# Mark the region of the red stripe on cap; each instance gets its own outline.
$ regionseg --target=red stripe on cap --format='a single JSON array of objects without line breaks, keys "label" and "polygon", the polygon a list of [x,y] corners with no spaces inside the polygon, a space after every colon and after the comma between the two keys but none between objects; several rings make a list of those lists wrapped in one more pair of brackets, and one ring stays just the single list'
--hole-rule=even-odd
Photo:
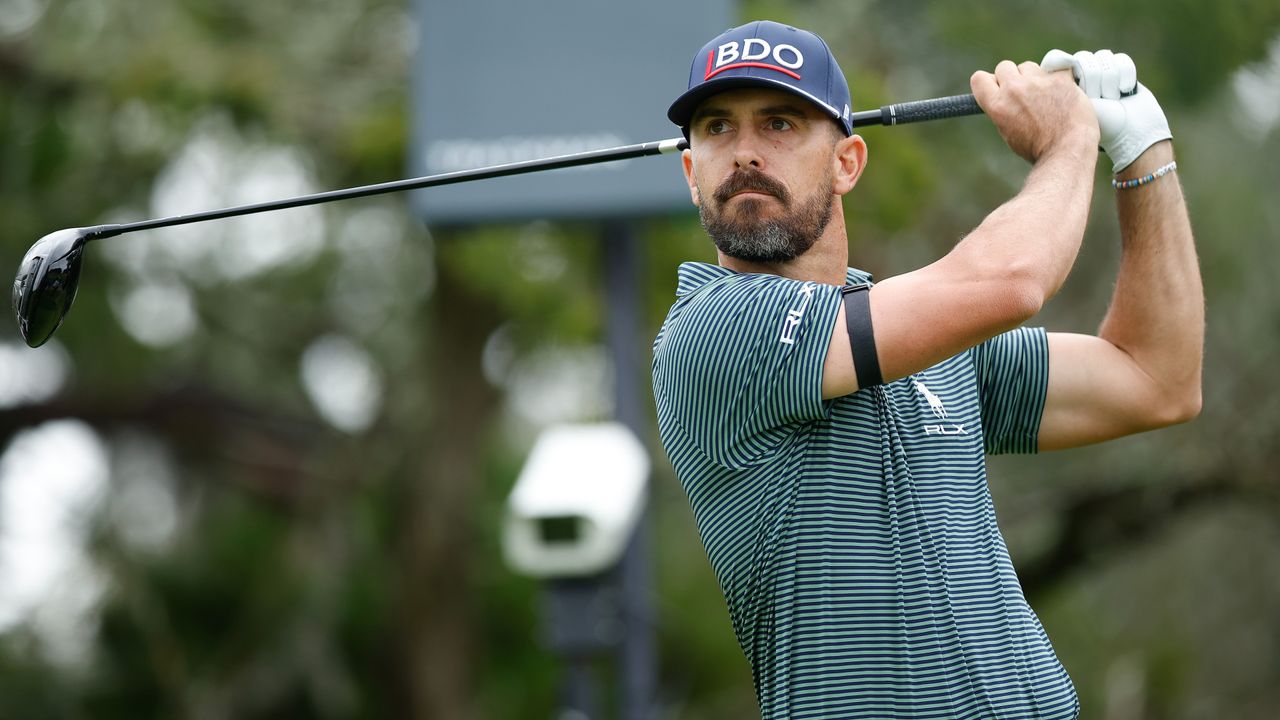
[{"label": "red stripe on cap", "polygon": [[704,81],[710,79],[718,74],[731,69],[749,67],[755,67],[774,70],[784,73],[800,81],[801,76],[793,71],[780,66],[756,62],[746,62],[730,64],[711,71],[711,58],[709,54],[708,65],[708,69],[704,77]]},{"label": "red stripe on cap", "polygon": [[711,77],[712,66],[714,53],[716,51],[712,50],[708,52],[707,68],[704,74],[704,81],[710,77]]}]

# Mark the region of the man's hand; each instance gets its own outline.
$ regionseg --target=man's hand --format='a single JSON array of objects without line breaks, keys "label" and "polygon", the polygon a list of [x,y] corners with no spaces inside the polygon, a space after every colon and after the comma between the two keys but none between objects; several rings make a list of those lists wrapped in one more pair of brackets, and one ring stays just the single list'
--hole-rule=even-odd
[{"label": "man's hand", "polygon": [[1166,117],[1152,94],[1138,82],[1135,65],[1127,54],[1101,50],[1094,53],[1083,51],[1071,55],[1055,48],[1045,55],[1040,67],[1047,71],[1072,70],[1075,78],[1093,105],[1100,129],[1100,145],[1113,162],[1113,170],[1117,175],[1155,143],[1172,137]]},{"label": "man's hand", "polygon": [[971,78],[971,87],[977,101],[996,126],[1001,135],[1013,151],[1033,164],[1060,146],[1072,146],[1085,142],[1096,146],[1098,141],[1098,124],[1084,94],[1075,84],[1071,76],[1064,72],[1047,72],[1034,62],[1024,62],[1020,66],[1006,60],[998,64],[994,73],[976,72]]}]

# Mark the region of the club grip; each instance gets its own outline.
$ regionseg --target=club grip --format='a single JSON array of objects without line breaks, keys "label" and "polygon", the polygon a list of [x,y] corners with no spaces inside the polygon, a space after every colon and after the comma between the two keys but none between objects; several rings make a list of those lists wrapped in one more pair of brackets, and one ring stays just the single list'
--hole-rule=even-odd
[{"label": "club grip", "polygon": [[885,125],[896,125],[958,117],[984,113],[972,94],[958,95],[891,105],[881,108],[881,123]]}]

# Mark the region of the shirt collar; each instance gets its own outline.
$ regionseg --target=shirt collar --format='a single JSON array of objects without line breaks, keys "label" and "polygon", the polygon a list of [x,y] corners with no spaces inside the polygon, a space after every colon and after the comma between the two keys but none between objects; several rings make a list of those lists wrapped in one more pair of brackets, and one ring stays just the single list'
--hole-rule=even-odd
[{"label": "shirt collar", "polygon": [[[717,265],[698,262],[687,262],[680,265],[678,271],[678,282],[676,292],[676,297],[683,297],[698,290],[710,282],[729,276],[740,274],[736,271]],[[846,269],[846,284],[854,285],[872,282],[871,274],[852,267]]]}]

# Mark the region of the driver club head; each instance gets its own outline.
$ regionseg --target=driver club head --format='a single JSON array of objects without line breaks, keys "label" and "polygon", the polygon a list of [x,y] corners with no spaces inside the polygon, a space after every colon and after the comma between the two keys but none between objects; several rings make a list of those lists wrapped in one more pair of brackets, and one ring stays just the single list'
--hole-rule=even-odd
[{"label": "driver club head", "polygon": [[39,347],[56,331],[74,301],[78,285],[83,248],[85,243],[95,228],[76,228],[56,231],[41,238],[25,254],[13,284],[11,300],[22,337],[30,348]]}]

